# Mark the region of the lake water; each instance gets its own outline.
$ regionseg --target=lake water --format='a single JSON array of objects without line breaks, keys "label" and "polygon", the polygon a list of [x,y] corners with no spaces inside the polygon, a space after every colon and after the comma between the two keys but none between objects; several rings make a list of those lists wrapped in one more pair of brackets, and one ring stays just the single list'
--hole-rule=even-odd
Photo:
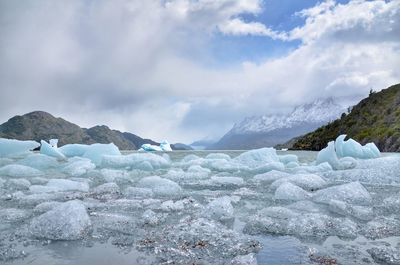
[{"label": "lake water", "polygon": [[[239,156],[246,151],[174,151],[167,154],[162,153],[150,155],[124,151],[125,156],[138,155],[127,160],[111,159],[95,167],[83,159],[71,159],[64,161],[45,160],[38,154],[10,159],[0,159],[0,264],[7,264],[176,264],[266,264],[270,265],[293,264],[400,264],[400,157],[395,154],[384,154],[382,158],[370,160],[360,160],[345,170],[334,170],[314,164],[317,152],[297,151],[278,151],[279,162],[263,163],[265,153],[255,153],[245,157]],[[54,211],[61,203],[76,200],[83,205],[90,220],[90,227],[81,231],[79,225],[69,228],[64,225],[48,228],[61,220],[50,218],[42,229],[42,234],[35,232],[31,222],[47,212]],[[60,234],[69,236],[76,229],[83,234],[78,240],[51,240]],[[24,165],[37,169],[32,171],[12,165]],[[54,181],[54,179],[72,181],[67,183]],[[298,161],[293,164],[293,155],[297,155]]]}]

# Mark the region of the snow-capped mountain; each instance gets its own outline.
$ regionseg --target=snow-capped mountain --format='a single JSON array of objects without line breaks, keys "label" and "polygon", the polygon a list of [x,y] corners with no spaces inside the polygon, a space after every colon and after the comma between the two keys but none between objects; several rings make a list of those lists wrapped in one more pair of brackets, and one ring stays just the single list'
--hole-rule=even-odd
[{"label": "snow-capped mountain", "polygon": [[263,147],[268,146],[273,146],[287,141],[294,137],[302,135],[315,129],[340,117],[343,112],[345,112],[345,108],[338,104],[333,98],[317,99],[313,102],[297,106],[289,114],[283,115],[268,115],[247,117],[240,122],[235,124],[231,130],[220,139],[221,140],[209,148],[214,149],[246,149]]}]

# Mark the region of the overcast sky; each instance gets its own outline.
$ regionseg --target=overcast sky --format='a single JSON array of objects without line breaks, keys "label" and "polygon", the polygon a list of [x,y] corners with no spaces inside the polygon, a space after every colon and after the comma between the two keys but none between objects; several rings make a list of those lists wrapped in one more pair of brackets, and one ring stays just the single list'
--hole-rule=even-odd
[{"label": "overcast sky", "polygon": [[270,0],[87,0],[42,0],[22,1],[0,0],[0,124],[15,115],[37,110],[44,110],[85,127],[101,124],[156,140],[167,139],[171,142],[189,142],[205,138],[215,138],[222,135],[245,116],[286,112],[294,106],[318,98],[332,96],[347,102],[355,101],[367,95],[371,88],[379,90],[400,81],[400,1],[358,1]]}]

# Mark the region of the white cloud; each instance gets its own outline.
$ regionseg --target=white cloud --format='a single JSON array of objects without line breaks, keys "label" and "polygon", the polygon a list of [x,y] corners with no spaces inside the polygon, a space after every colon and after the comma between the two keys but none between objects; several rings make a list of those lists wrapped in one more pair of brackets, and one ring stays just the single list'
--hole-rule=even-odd
[{"label": "white cloud", "polygon": [[[299,13],[305,18],[305,24],[287,32],[276,32],[257,21],[244,21],[240,16],[245,13],[257,14],[263,10],[262,2],[257,0],[205,0],[191,1],[187,0],[165,1],[150,0],[82,1],[42,1],[23,2],[0,1],[0,88],[0,119],[5,120],[14,115],[38,109],[46,110],[84,126],[104,123],[117,129],[132,131],[146,137],[187,142],[209,135],[223,134],[230,125],[247,115],[286,111],[295,105],[325,96],[357,98],[368,94],[369,88],[380,89],[400,81],[400,14],[399,1],[352,1],[344,6],[329,0]],[[299,47],[286,55],[259,63],[245,62],[225,67],[209,67],[208,62],[214,60],[208,49],[213,34],[258,35],[286,40],[299,39],[303,41]]]}]

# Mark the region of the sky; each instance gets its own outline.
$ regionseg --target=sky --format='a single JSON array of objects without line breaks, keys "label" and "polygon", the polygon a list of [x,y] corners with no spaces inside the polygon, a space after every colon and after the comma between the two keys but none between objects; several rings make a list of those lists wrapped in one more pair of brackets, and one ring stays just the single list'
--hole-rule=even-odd
[{"label": "sky", "polygon": [[60,0],[36,0],[18,1],[0,0],[0,124],[13,116],[37,110],[42,110],[85,127],[104,124],[111,128],[134,133],[146,138],[187,143],[202,139],[218,139],[237,122],[248,116],[289,112],[294,106],[325,97],[335,97],[340,103],[353,104],[367,95],[371,88],[377,91],[400,82],[400,1],[328,0],[324,1],[304,0]]}]

